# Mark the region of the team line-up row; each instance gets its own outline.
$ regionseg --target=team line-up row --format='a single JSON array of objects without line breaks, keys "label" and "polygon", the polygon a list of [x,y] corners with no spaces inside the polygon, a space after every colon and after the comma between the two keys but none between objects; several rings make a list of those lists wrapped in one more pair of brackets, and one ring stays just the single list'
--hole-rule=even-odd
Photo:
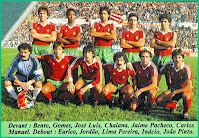
[{"label": "team line-up row", "polygon": [[[175,110],[178,105],[177,101],[182,97],[184,108],[183,115],[184,119],[189,119],[188,113],[191,106],[191,101],[193,93],[192,88],[192,73],[191,68],[184,62],[184,52],[180,49],[173,50],[177,40],[176,34],[170,30],[171,17],[167,14],[162,14],[158,17],[161,24],[161,31],[154,33],[154,37],[151,41],[150,46],[154,48],[154,55],[151,62],[152,55],[150,51],[139,49],[145,45],[145,40],[143,31],[137,29],[138,15],[132,12],[128,17],[128,29],[122,33],[121,44],[123,48],[123,52],[118,52],[113,54],[111,47],[113,38],[115,40],[116,33],[114,29],[114,25],[109,23],[110,11],[107,7],[101,7],[99,12],[100,22],[95,22],[91,31],[91,36],[95,38],[94,45],[89,44],[83,48],[83,56],[78,57],[79,53],[77,50],[82,33],[80,27],[75,25],[75,9],[68,9],[66,13],[68,20],[68,24],[61,27],[60,33],[56,34],[54,25],[48,24],[47,20],[49,12],[47,7],[41,6],[38,10],[40,22],[32,24],[31,34],[33,38],[32,47],[28,44],[24,43],[20,44],[18,48],[19,52],[18,56],[14,58],[6,73],[6,78],[5,85],[6,89],[12,96],[15,100],[17,97],[13,85],[18,85],[26,91],[30,89],[30,85],[34,85],[33,99],[35,100],[40,91],[51,101],[52,99],[51,93],[57,89],[66,93],[64,98],[66,105],[74,93],[79,99],[79,104],[83,105],[82,95],[90,88],[93,106],[97,106],[101,91],[108,100],[111,109],[114,105],[114,100],[111,94],[118,91],[125,97],[121,99],[121,108],[129,107],[132,111],[144,105],[145,94],[147,96],[146,111],[149,111],[155,100],[158,105]],[[157,97],[158,85],[162,74],[165,74],[168,90]],[[102,87],[102,67],[104,71],[105,85],[106,86]],[[51,54],[50,43],[56,41],[53,46],[54,54]],[[44,72],[46,82],[43,87],[41,81]],[[78,66],[81,67],[82,73],[78,79]],[[132,86],[127,82],[130,75],[132,78]],[[42,62],[43,73],[41,69],[37,58]],[[14,76],[13,74],[17,68],[17,72]]]}]

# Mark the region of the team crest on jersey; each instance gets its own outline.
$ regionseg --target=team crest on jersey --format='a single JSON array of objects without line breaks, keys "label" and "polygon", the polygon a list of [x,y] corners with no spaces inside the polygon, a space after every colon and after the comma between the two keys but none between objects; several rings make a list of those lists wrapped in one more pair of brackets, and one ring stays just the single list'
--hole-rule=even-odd
[{"label": "team crest on jersey", "polygon": [[37,30],[41,29],[39,28],[38,26]]},{"label": "team crest on jersey", "polygon": [[129,35],[125,35],[128,37],[129,37]]},{"label": "team crest on jersey", "polygon": [[125,79],[125,76],[121,77],[124,79]]},{"label": "team crest on jersey", "polygon": [[168,39],[170,38],[166,38],[166,41],[170,40]]},{"label": "team crest on jersey", "polygon": [[73,32],[73,35],[76,35],[76,32]]},{"label": "team crest on jersey", "polygon": [[33,67],[30,65],[28,65],[28,68],[31,69]]},{"label": "team crest on jersey", "polygon": [[51,30],[47,29],[47,33]]},{"label": "team crest on jersey", "polygon": [[110,28],[108,28],[108,33],[110,30]]},{"label": "team crest on jersey", "polygon": [[137,36],[136,39],[137,40],[140,38]]},{"label": "team crest on jersey", "polygon": [[100,29],[100,27],[97,28]]},{"label": "team crest on jersey", "polygon": [[64,31],[67,32],[67,30]]},{"label": "team crest on jersey", "polygon": [[62,68],[66,67],[64,66],[66,65],[61,65]]}]

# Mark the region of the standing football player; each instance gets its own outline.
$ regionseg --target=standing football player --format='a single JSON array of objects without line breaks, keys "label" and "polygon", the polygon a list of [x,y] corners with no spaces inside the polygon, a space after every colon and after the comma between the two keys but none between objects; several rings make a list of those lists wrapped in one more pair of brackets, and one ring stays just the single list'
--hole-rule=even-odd
[{"label": "standing football player", "polygon": [[122,33],[122,37],[120,41],[120,44],[123,49],[123,51],[127,56],[129,62],[139,61],[140,60],[139,56],[140,48],[145,46],[145,36],[143,31],[138,29],[137,27],[138,25],[138,15],[134,13],[130,13],[128,17],[128,29],[123,31]]}]

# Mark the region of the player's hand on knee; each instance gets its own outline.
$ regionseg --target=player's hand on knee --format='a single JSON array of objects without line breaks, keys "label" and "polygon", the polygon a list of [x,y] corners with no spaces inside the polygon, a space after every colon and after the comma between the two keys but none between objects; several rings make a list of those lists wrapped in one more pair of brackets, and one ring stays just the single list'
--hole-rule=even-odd
[{"label": "player's hand on knee", "polygon": [[68,91],[71,92],[75,91],[75,86],[72,82],[71,85],[69,82],[68,87]]},{"label": "player's hand on knee", "polygon": [[156,87],[156,91],[158,92],[159,91],[159,87]]},{"label": "player's hand on knee", "polygon": [[80,89],[80,94],[82,95],[88,90],[88,86],[86,86]]}]

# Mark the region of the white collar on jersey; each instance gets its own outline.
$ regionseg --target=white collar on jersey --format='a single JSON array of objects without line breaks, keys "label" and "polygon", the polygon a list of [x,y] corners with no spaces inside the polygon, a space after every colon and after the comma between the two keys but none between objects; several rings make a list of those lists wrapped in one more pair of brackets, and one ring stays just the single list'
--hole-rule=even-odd
[{"label": "white collar on jersey", "polygon": [[163,32],[161,29],[160,32],[164,35],[169,32],[173,32],[169,29],[167,32]]},{"label": "white collar on jersey", "polygon": [[56,60],[58,61],[56,62],[60,62],[65,56],[64,52],[62,55],[62,57],[59,61],[58,58],[57,60],[55,54],[53,54],[53,58]]},{"label": "white collar on jersey", "polygon": [[49,20],[47,20],[47,24],[43,25],[41,24],[40,19],[37,23],[42,25],[44,28],[48,23],[49,25]]},{"label": "white collar on jersey", "polygon": [[69,24],[68,23],[64,24],[70,28],[70,29],[74,27],[75,26],[77,26],[76,21],[73,26],[69,26]]},{"label": "white collar on jersey", "polygon": [[178,69],[177,70],[174,66],[174,61],[172,65],[172,66],[175,70],[177,73],[179,70],[184,68],[184,62],[182,62],[182,64],[180,68]]},{"label": "white collar on jersey", "polygon": [[106,25],[111,23],[109,20],[107,24],[102,24],[101,21],[98,21],[98,24],[99,22],[102,26],[106,26]]},{"label": "white collar on jersey", "polygon": [[126,70],[126,65],[125,63],[123,69],[119,70],[114,62],[114,69],[116,69],[120,72],[124,70]]},{"label": "white collar on jersey", "polygon": [[138,32],[138,28],[137,27],[135,31],[131,31],[128,27],[127,30],[128,31],[129,31],[134,34],[137,30]]},{"label": "white collar on jersey", "polygon": [[96,62],[97,61],[95,57],[93,58],[93,62],[90,64],[87,63],[85,57],[84,57],[83,61],[85,61],[88,66],[89,66]]},{"label": "white collar on jersey", "polygon": [[145,67],[142,66],[142,62],[140,62],[141,65],[143,69],[144,70],[151,65],[151,61],[149,61],[148,65]]}]

